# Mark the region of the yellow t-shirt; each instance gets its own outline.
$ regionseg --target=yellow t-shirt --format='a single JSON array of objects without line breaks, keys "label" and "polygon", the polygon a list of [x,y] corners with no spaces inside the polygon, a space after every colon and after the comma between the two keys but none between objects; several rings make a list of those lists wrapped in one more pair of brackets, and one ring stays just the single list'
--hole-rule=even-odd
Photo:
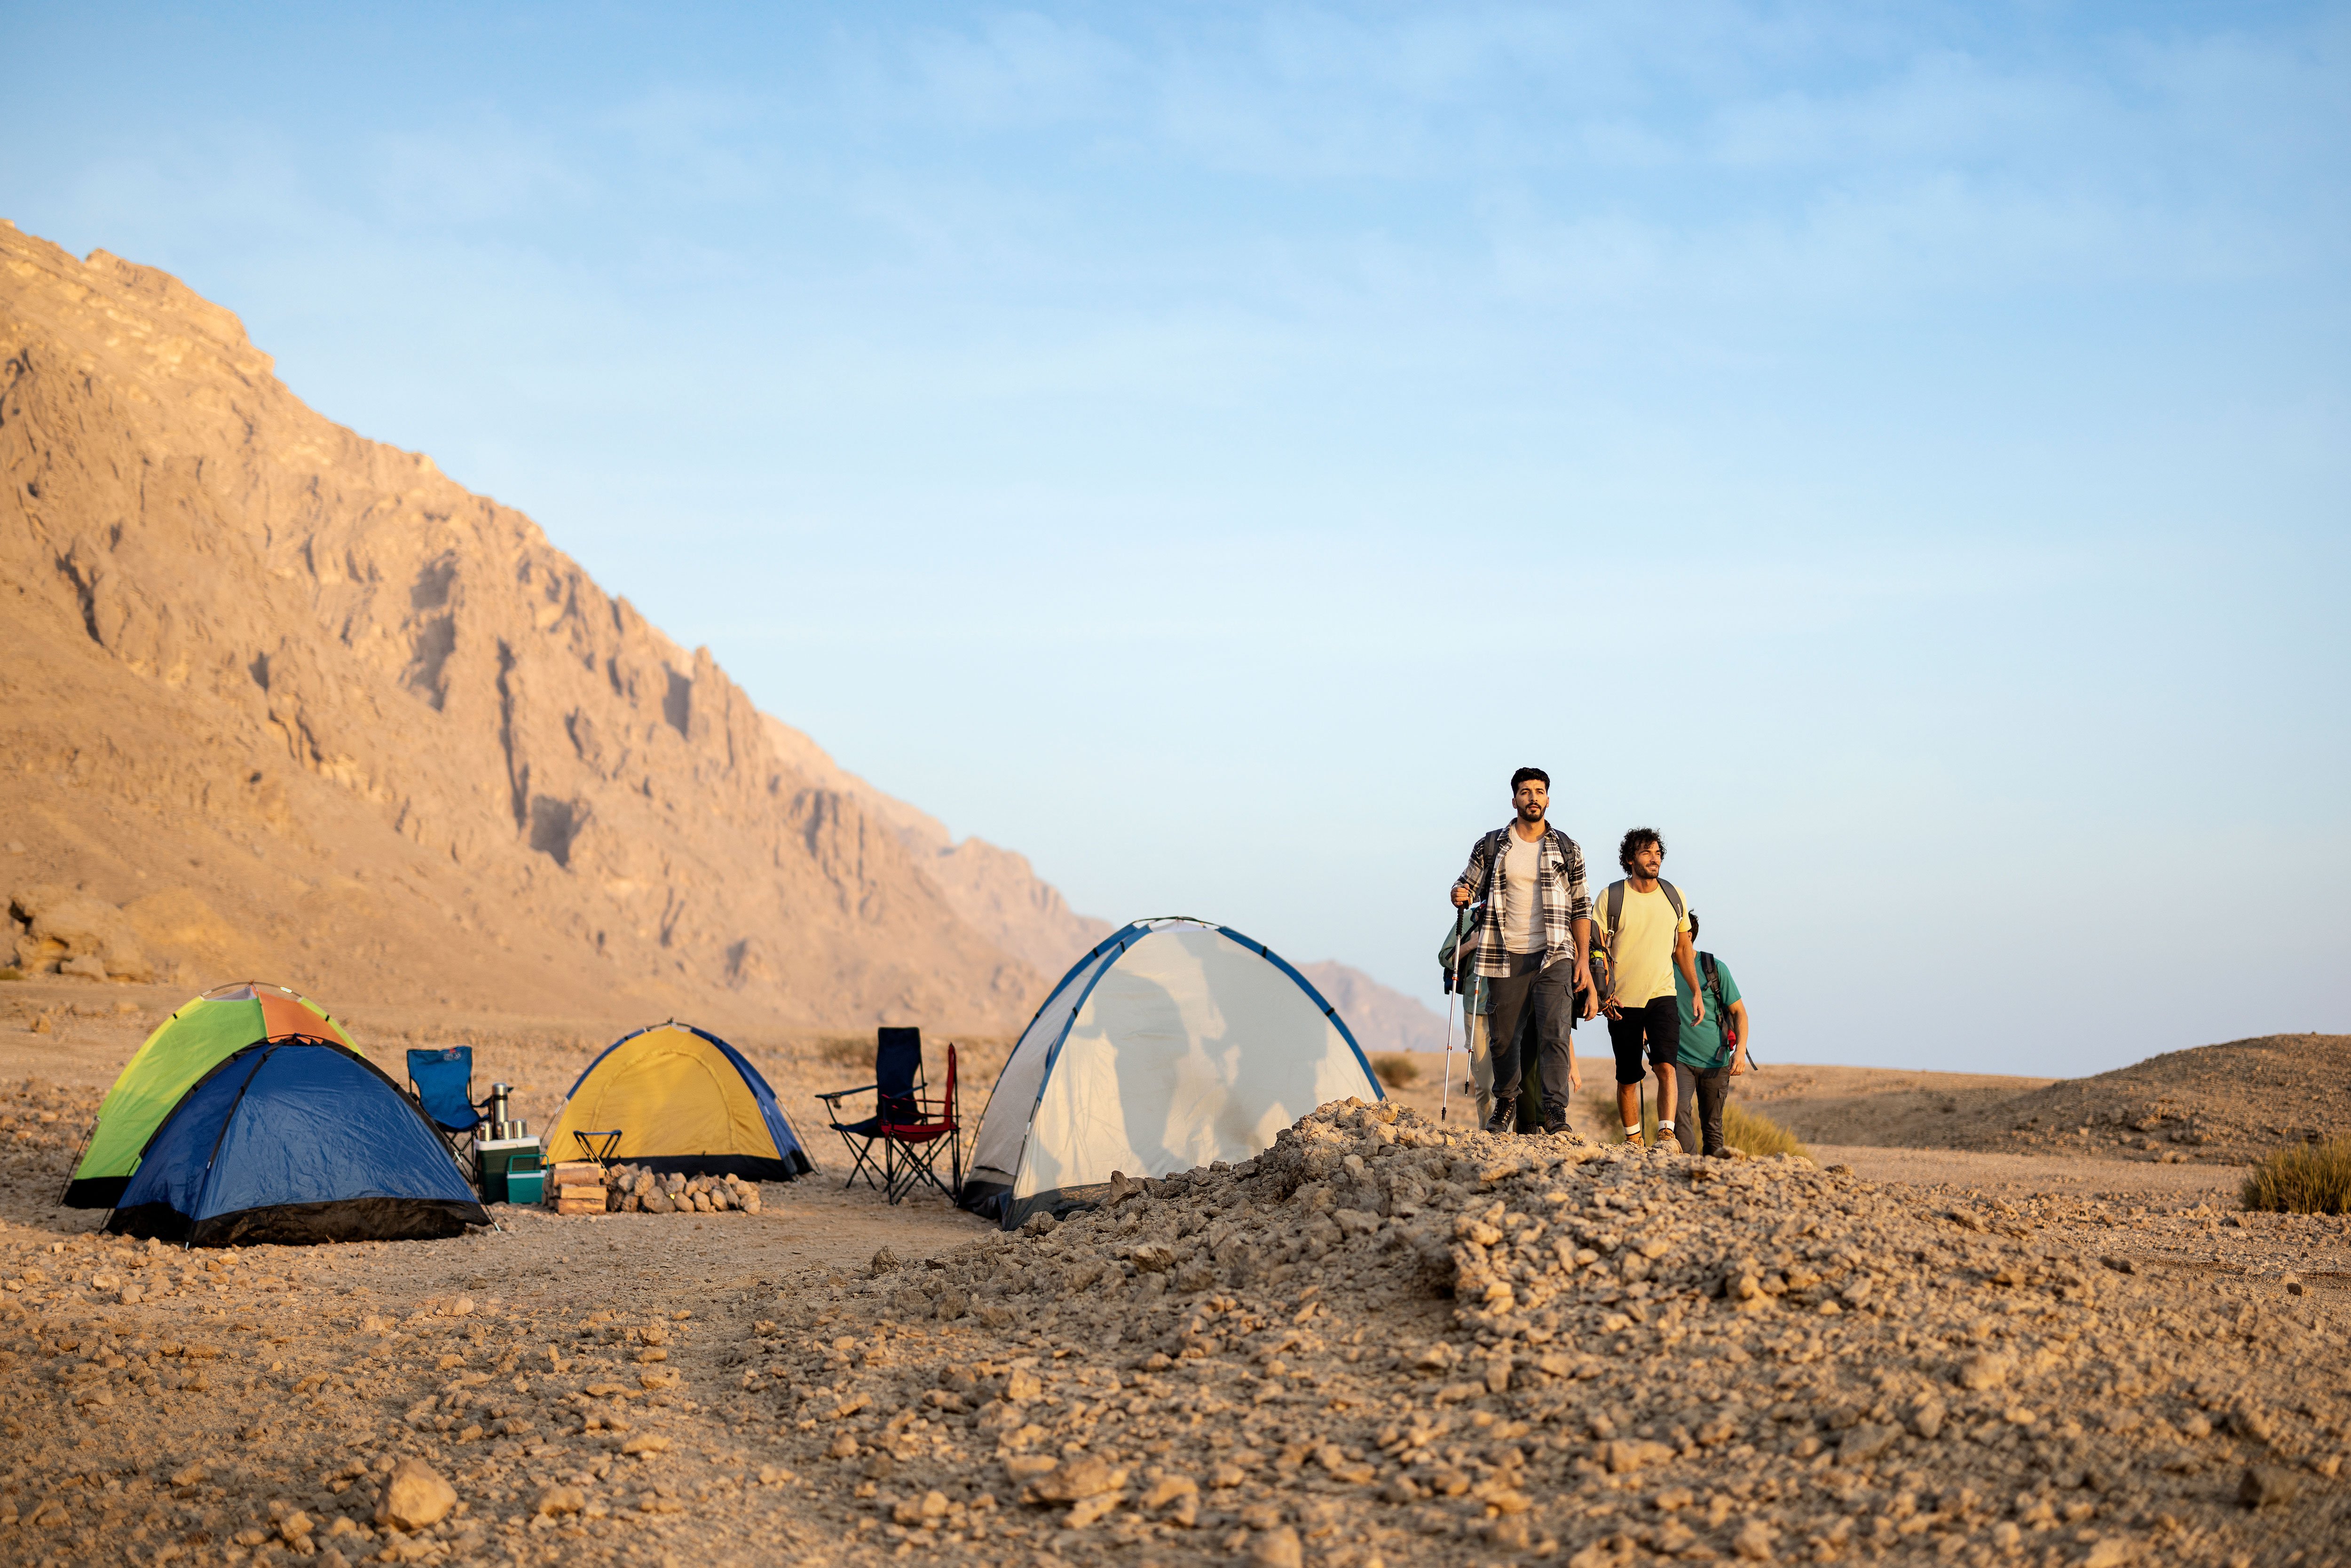
[{"label": "yellow t-shirt", "polygon": [[1677,916],[1661,886],[1644,894],[1625,886],[1620,925],[1613,934],[1607,925],[1608,894],[1604,890],[1591,901],[1595,945],[1614,935],[1609,953],[1615,981],[1614,996],[1622,1008],[1637,1008],[1656,998],[1675,995],[1673,956],[1677,933],[1687,932],[1688,893],[1677,883],[1677,891],[1682,894],[1685,915]]}]

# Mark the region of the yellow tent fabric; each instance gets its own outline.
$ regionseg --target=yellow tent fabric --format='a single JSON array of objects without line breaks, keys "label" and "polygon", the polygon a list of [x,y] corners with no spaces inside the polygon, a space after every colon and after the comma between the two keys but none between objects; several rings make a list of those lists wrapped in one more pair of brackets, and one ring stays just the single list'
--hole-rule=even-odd
[{"label": "yellow tent fabric", "polygon": [[755,1179],[786,1180],[813,1168],[762,1076],[727,1043],[699,1030],[672,1021],[639,1031],[613,1044],[581,1075],[549,1132],[544,1147],[550,1161],[581,1157],[580,1133],[618,1131],[621,1135],[611,1157],[659,1170],[740,1175]]}]

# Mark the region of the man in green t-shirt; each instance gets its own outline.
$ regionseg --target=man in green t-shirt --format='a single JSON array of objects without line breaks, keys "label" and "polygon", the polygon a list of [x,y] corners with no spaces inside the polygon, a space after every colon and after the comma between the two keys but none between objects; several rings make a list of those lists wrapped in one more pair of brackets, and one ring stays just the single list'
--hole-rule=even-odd
[{"label": "man in green t-shirt", "polygon": [[[1747,1071],[1748,1012],[1729,968],[1709,953],[1697,955],[1700,986],[1710,991],[1701,1018],[1694,1018],[1693,998],[1688,981],[1677,970],[1674,977],[1681,1025],[1675,1069],[1685,1113],[1675,1132],[1687,1153],[1720,1156],[1727,1152],[1721,1126],[1731,1078]],[[1691,942],[1696,943],[1700,923],[1694,909],[1688,917]]]}]

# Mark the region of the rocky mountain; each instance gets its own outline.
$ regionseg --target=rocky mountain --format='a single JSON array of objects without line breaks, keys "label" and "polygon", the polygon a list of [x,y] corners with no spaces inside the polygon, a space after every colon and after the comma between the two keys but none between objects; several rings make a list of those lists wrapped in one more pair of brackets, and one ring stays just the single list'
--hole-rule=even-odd
[{"label": "rocky mountain", "polygon": [[[1446,1019],[1418,999],[1387,987],[1358,970],[1331,960],[1298,967],[1347,1021],[1359,1044],[1365,1051],[1441,1051],[1447,1029]],[[1458,1018],[1454,1043],[1464,1044]]]},{"label": "rocky mountain", "polygon": [[461,488],[424,457],[360,438],[298,401],[233,317],[164,274],[98,252],[87,259],[0,226],[0,890],[25,963],[280,977],[340,998],[423,998],[508,1012],[578,1009],[590,996],[634,1009],[817,1028],[907,1019],[967,1029],[1017,1028],[1058,966],[1092,930],[1005,851],[949,839],[929,818],[846,779],[809,741],[758,710],[704,650],[686,651],[599,586],[520,513]]}]

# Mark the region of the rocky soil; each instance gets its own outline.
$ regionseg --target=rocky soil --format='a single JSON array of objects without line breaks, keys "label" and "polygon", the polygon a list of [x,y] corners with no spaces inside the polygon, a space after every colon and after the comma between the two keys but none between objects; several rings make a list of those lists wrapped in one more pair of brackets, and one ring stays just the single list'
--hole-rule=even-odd
[{"label": "rocky soil", "polygon": [[[2187,1273],[2150,1254],[2231,1217],[2083,1198],[2031,1201],[1877,1185],[1801,1161],[1701,1162],[1557,1140],[1445,1134],[1410,1113],[1331,1106],[1248,1166],[1133,1186],[1114,1207],[1031,1235],[988,1231],[931,1197],[896,1209],[818,1181],[765,1186],[761,1213],[561,1219],[502,1207],[503,1230],[440,1243],[190,1253],[97,1239],[45,1207],[89,1090],[12,1091],[0,1201],[0,1351],[10,1357],[0,1552],[22,1562],[137,1561],[850,1562],[988,1556],[1038,1562],[1332,1563],[1695,1560],[2074,1563],[2339,1562],[2351,1533],[2351,1407],[2339,1280],[2221,1267]],[[2342,1224],[2247,1216],[2247,1247],[2344,1260]]]}]

